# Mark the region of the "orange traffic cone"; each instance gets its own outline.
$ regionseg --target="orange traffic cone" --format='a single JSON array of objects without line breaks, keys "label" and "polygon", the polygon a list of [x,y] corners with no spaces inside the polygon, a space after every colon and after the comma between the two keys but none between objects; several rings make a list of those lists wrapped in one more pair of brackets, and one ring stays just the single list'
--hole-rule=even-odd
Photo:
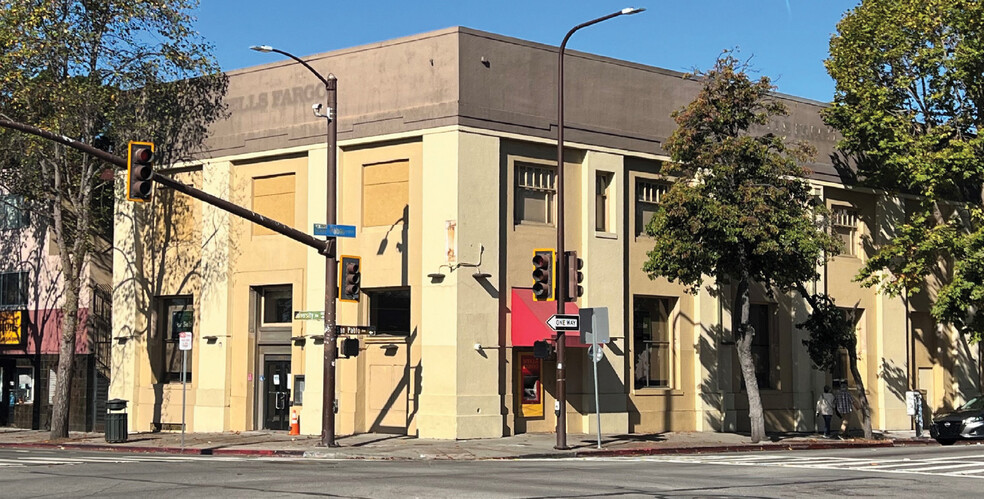
[{"label": "orange traffic cone", "polygon": [[296,411],[297,410],[293,410],[291,415],[290,422],[290,428],[289,435],[299,435],[299,417]]}]

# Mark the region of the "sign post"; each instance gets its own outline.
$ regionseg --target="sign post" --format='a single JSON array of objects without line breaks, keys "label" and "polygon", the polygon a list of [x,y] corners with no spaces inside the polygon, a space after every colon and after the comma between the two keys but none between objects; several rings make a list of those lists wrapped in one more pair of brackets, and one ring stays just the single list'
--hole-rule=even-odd
[{"label": "sign post", "polygon": [[608,311],[608,307],[597,307],[579,309],[579,320],[581,328],[582,342],[590,345],[588,353],[592,361],[594,381],[594,397],[596,417],[597,441],[597,448],[601,450],[601,428],[599,394],[597,363],[603,355],[602,344],[610,342]]},{"label": "sign post", "polygon": [[192,347],[192,332],[188,331],[179,333],[179,348],[182,352],[182,418],[181,425],[182,429],[181,438],[181,448],[184,449],[185,445],[185,436],[186,426],[185,422],[186,404],[186,392],[187,356],[188,352]]}]

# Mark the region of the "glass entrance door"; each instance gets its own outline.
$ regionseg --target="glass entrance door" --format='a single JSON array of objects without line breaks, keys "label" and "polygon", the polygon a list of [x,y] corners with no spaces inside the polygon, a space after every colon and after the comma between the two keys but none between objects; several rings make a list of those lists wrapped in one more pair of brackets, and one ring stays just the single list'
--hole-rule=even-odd
[{"label": "glass entrance door", "polygon": [[263,383],[264,401],[264,409],[263,428],[273,430],[289,430],[290,404],[291,400],[288,382],[291,367],[289,357],[285,358],[266,356],[264,360],[264,379]]}]

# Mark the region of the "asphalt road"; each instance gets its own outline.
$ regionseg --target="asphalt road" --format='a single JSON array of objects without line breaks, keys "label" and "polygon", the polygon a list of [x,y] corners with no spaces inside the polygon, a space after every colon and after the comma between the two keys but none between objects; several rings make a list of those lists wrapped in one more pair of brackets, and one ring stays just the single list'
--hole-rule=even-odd
[{"label": "asphalt road", "polygon": [[626,458],[473,461],[379,461],[180,456],[40,450],[0,450],[0,497],[260,497],[491,497],[829,497],[854,496],[905,497],[980,497],[984,484],[984,447],[975,446],[890,448],[823,451],[752,452],[693,456],[661,456]]}]

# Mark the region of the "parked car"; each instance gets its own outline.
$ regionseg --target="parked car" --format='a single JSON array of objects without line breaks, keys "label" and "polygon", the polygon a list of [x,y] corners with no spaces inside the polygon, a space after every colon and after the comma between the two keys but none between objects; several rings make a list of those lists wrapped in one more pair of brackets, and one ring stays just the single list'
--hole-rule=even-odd
[{"label": "parked car", "polygon": [[943,445],[949,445],[960,439],[984,439],[984,395],[970,399],[967,403],[952,412],[934,416],[930,429],[931,436]]}]

